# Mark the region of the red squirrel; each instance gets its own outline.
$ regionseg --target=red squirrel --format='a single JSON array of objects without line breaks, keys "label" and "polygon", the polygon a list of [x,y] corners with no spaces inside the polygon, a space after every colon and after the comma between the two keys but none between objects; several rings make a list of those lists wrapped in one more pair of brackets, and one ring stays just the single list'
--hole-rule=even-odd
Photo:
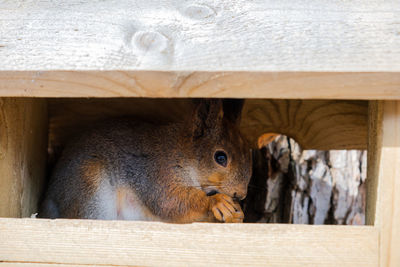
[{"label": "red squirrel", "polygon": [[83,133],[66,146],[52,173],[39,216],[47,218],[71,218],[141,220],[150,220],[177,223],[204,222],[242,222],[244,216],[238,201],[245,198],[251,174],[251,153],[239,130],[239,124],[244,100],[211,100],[195,100],[192,114],[185,122],[159,125],[124,119],[108,122]]}]

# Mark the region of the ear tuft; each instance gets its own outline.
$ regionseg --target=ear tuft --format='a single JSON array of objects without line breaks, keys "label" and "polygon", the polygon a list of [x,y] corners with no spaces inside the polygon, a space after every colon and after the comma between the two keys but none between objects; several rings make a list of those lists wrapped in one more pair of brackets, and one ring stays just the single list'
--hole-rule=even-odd
[{"label": "ear tuft", "polygon": [[240,124],[241,116],[244,104],[244,100],[242,99],[224,99],[223,102],[223,110],[225,115],[224,118],[234,124],[238,125]]},{"label": "ear tuft", "polygon": [[224,116],[223,104],[221,100],[217,99],[196,99],[194,101],[195,107],[192,121],[193,125],[193,137],[199,137],[205,134],[206,130],[213,129],[217,127],[222,124],[222,120]]}]

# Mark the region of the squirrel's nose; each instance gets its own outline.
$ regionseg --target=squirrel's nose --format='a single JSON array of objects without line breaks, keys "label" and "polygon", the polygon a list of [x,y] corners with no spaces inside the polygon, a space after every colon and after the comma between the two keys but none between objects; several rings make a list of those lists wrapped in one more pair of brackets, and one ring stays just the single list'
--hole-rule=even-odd
[{"label": "squirrel's nose", "polygon": [[238,194],[238,192],[235,192],[233,196],[233,200],[234,199],[238,201],[243,200],[246,196],[246,194]]},{"label": "squirrel's nose", "polygon": [[243,185],[237,186],[234,188],[236,189],[233,195],[233,199],[234,198],[238,200],[242,200],[246,197],[248,188],[247,189],[247,185],[241,184]]}]

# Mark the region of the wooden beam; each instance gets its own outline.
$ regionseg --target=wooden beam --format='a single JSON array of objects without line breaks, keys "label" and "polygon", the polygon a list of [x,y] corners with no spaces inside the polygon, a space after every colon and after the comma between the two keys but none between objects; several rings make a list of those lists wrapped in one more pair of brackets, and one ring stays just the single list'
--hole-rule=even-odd
[{"label": "wooden beam", "polygon": [[133,1],[128,0],[112,1],[52,0],[34,1],[2,1],[0,12],[0,70],[139,70],[182,71],[229,71],[233,70],[248,71],[353,71],[385,72],[400,71],[400,38],[398,26],[400,22],[400,8],[397,0],[331,1],[311,1],[293,0],[239,1],[209,0],[198,3],[192,1],[170,0]]},{"label": "wooden beam", "polygon": [[368,114],[368,141],[367,178],[366,183],[367,187],[366,210],[366,225],[375,225],[375,215],[377,207],[378,181],[380,165],[381,150],[382,144],[382,126],[383,110],[383,106],[382,102],[376,101],[369,101]]},{"label": "wooden beam", "polygon": [[398,253],[400,249],[400,155],[400,101],[382,101],[372,104],[372,110],[375,114],[371,126],[370,134],[372,138],[370,140],[370,146],[373,150],[368,154],[376,154],[371,157],[373,161],[368,163],[370,165],[369,170],[368,179],[370,184],[369,189],[368,204],[370,204],[367,222],[372,223],[372,220],[380,233],[380,266],[400,266],[400,254]]},{"label": "wooden beam", "polygon": [[0,219],[0,260],[7,263],[24,262],[83,265],[99,264],[104,265],[201,265],[296,266],[378,266],[378,230],[372,227],[324,226],[260,224],[212,224],[202,223],[182,225],[151,222],[68,220],[17,219]]},{"label": "wooden beam", "polygon": [[22,99],[0,98],[0,206],[0,217],[25,217],[29,216],[36,211],[45,176],[47,143],[47,106],[45,100],[35,99]]},{"label": "wooden beam", "polygon": [[133,71],[127,71],[0,71],[0,96],[37,97],[141,97],[164,98],[203,97],[294,99],[400,99],[400,72],[359,73],[355,72],[346,73],[342,72],[221,72],[190,72]]},{"label": "wooden beam", "polygon": [[[13,263],[7,262],[0,262],[0,266],[3,267],[3,266],[22,267],[66,267],[77,266],[75,265],[66,264],[48,263],[42,263],[24,262],[11,262]],[[104,266],[108,266],[106,265],[89,265],[95,267]],[[111,266],[113,265],[108,265]]]},{"label": "wooden beam", "polygon": [[317,99],[400,99],[400,36],[397,26],[400,22],[400,11],[397,0],[380,1],[376,0],[356,1],[275,1],[271,0],[255,2],[243,0],[228,3],[222,0],[204,2],[196,4],[174,0],[166,2],[161,0],[141,1],[97,1],[89,4],[82,0],[30,1],[17,0],[1,2],[0,15],[0,96],[55,97],[215,97]]}]

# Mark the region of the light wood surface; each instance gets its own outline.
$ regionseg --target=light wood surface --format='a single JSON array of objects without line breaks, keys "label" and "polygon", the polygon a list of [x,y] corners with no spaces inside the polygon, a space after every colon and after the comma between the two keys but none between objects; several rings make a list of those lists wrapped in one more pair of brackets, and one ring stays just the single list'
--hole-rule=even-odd
[{"label": "light wood surface", "polygon": [[176,0],[164,2],[160,0],[142,1],[114,0],[86,2],[82,0],[58,1],[26,1],[18,0],[0,2],[0,96],[67,97],[217,97],[319,99],[400,99],[400,35],[396,25],[400,22],[400,9],[397,0],[381,1],[374,0],[360,1],[330,1],[304,2],[299,0],[291,1],[207,1],[200,3]]},{"label": "light wood surface", "polygon": [[28,217],[36,211],[44,180],[47,148],[47,110],[46,101],[39,99],[22,99],[0,98],[0,217]]},{"label": "light wood surface", "polygon": [[[0,262],[0,266],[3,267],[46,267],[65,267],[78,266],[82,266],[80,265],[63,264],[51,263],[46,263],[20,262]],[[112,265],[94,265],[90,264],[90,266],[96,267],[101,266],[114,266]]]},{"label": "light wood surface", "polygon": [[[369,223],[373,218],[375,226],[380,232],[380,266],[385,266],[396,267],[400,265],[400,178],[400,102],[396,101],[384,101],[373,104],[373,109],[376,121],[373,125],[376,129],[371,132],[376,141],[372,140],[372,147],[376,148],[371,152],[376,154],[375,158],[377,162],[372,161],[371,171],[368,178],[371,179],[371,185],[368,189],[375,187],[375,190],[369,192],[370,203],[376,200],[376,204],[371,206],[368,210],[371,214],[375,211],[375,217],[369,216]],[[374,208],[374,211],[369,210]]]},{"label": "light wood surface", "polygon": [[9,262],[24,262],[70,264],[139,265],[173,265],[199,265],[294,266],[377,266],[378,258],[378,231],[372,227],[361,227],[258,224],[213,224],[201,223],[184,225],[149,222],[67,220],[18,219],[0,219],[0,261]]},{"label": "light wood surface", "polygon": [[400,71],[400,38],[398,25],[400,21],[400,9],[398,0],[311,1],[287,0],[246,1],[206,0],[201,2],[174,0],[169,1],[157,0],[136,1],[124,0],[90,1],[80,0],[32,1],[17,0],[0,2],[0,70],[139,70],[226,71],[230,70],[251,71],[361,71],[383,72]]},{"label": "light wood surface", "polygon": [[368,101],[352,101],[316,100],[305,101],[299,100],[247,100],[243,113],[243,117],[241,127],[246,137],[253,144],[257,144],[257,138],[265,133],[277,133],[284,134],[295,139],[303,149],[319,149],[323,150],[338,149],[366,149],[367,135]]},{"label": "light wood surface", "polygon": [[[367,127],[368,101],[306,100],[265,100],[247,99],[244,106],[241,129],[245,136],[249,140],[252,147],[256,147],[258,137],[265,133],[281,133],[292,137],[305,149],[366,149],[367,139]],[[119,116],[131,116],[138,119],[164,123],[183,120],[185,116],[191,114],[191,99],[167,99],[119,98],[117,99],[49,99],[49,119],[50,147],[55,149],[66,142],[70,137],[86,128],[92,127],[95,122]]]},{"label": "light wood surface", "polygon": [[141,71],[0,71],[0,96],[51,97],[141,97],[162,98],[203,97],[253,98],[292,99],[400,99],[400,72],[359,73],[355,72],[255,72],[193,72],[185,71],[181,72]]},{"label": "light wood surface", "polygon": [[[0,266],[3,267],[9,266],[12,267],[65,267],[78,266],[76,265],[65,264],[49,263],[44,263],[22,262],[0,262]],[[106,265],[89,265],[92,266],[96,267],[101,266],[108,266]],[[108,265],[111,266],[113,265]]]}]

